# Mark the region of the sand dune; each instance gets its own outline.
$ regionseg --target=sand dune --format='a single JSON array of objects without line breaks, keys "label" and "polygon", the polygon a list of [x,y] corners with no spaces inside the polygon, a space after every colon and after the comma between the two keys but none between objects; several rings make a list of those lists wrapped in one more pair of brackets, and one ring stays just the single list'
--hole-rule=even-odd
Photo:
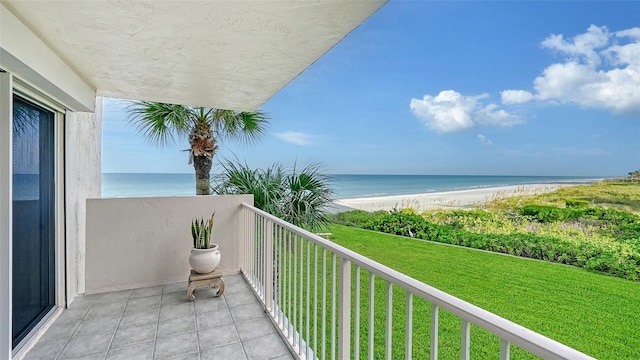
[{"label": "sand dune", "polygon": [[496,198],[500,198],[523,195],[538,194],[552,192],[562,187],[571,186],[576,184],[556,183],[545,183],[543,184],[532,184],[482,188],[453,191],[422,194],[375,197],[344,199],[336,200],[335,203],[341,206],[368,211],[386,210],[410,208],[420,211],[436,209],[444,209],[448,208],[459,209],[470,208],[492,200]]}]

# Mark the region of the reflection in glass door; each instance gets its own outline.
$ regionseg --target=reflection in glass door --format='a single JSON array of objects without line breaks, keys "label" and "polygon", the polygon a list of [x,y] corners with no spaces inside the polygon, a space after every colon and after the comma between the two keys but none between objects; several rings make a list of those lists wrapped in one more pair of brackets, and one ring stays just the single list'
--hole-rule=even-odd
[{"label": "reflection in glass door", "polygon": [[14,95],[13,104],[13,189],[12,197],[13,217],[13,267],[12,272],[13,290],[13,306],[12,310],[13,326],[13,343],[14,347],[28,334],[55,304],[55,288],[54,284],[55,274],[54,251],[55,241],[54,190],[54,113],[36,105],[20,97]]}]

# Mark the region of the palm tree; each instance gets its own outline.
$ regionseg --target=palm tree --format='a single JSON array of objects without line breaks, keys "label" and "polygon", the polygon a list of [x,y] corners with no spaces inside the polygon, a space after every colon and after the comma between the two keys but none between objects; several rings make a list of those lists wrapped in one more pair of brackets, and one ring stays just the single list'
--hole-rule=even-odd
[{"label": "palm tree", "polygon": [[128,108],[131,122],[135,123],[139,132],[143,134],[150,142],[163,146],[174,143],[176,137],[187,137],[190,148],[184,151],[190,151],[189,163],[194,165],[196,180],[196,195],[210,195],[210,172],[212,165],[212,160],[218,148],[218,143],[224,139],[236,139],[251,144],[264,134],[267,118],[262,112],[246,112],[203,107],[199,107],[142,101],[133,101]]},{"label": "palm tree", "polygon": [[248,165],[228,160],[221,164],[223,170],[214,181],[212,189],[214,194],[254,194],[254,206],[288,222],[311,231],[319,231],[328,225],[327,206],[333,201],[332,197],[333,193],[329,185],[329,178],[321,173],[321,166],[317,164],[309,164],[301,169],[295,167],[289,171],[277,163],[266,169],[250,169]]},{"label": "palm tree", "polygon": [[[328,223],[327,207],[332,201],[333,192],[329,185],[329,178],[321,172],[321,166],[317,164],[309,164],[299,171],[295,165],[290,172],[277,162],[267,169],[250,169],[248,165],[228,160],[221,164],[223,171],[216,178],[212,187],[213,193],[222,195],[229,194],[254,194],[254,206],[299,227],[312,231],[317,231],[327,227]],[[274,254],[278,251],[273,247],[273,286],[275,298],[279,298],[280,288],[280,258]],[[276,237],[282,234],[274,233]]]}]

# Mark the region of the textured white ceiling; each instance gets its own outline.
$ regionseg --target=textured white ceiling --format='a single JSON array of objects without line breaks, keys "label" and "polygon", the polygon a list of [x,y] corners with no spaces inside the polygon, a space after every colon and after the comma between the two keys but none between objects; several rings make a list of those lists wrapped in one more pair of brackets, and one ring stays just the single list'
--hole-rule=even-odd
[{"label": "textured white ceiling", "polygon": [[4,4],[40,37],[102,96],[165,102],[243,110],[255,110],[384,4],[386,0],[360,1],[12,1],[2,0]]}]

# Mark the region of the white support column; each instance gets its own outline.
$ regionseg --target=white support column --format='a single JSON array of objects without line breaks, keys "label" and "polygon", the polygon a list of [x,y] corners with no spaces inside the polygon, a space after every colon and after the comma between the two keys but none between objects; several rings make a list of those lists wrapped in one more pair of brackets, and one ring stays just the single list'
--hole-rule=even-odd
[{"label": "white support column", "polygon": [[340,285],[339,291],[338,336],[338,359],[345,360],[350,359],[350,347],[351,331],[350,327],[351,323],[351,261],[341,258],[340,259],[340,267],[339,271]]},{"label": "white support column", "polygon": [[11,241],[12,237],[12,115],[13,110],[12,89],[12,75],[5,72],[0,72],[0,359],[11,359],[12,353],[12,249]]},{"label": "white support column", "polygon": [[86,224],[87,216],[86,210],[87,198],[101,198],[101,147],[102,125],[102,97],[95,97],[95,113],[66,111],[64,125],[65,148],[64,153],[64,177],[65,237],[64,242],[66,249],[67,304],[71,303],[76,294],[85,294],[86,243],[87,244]]}]

